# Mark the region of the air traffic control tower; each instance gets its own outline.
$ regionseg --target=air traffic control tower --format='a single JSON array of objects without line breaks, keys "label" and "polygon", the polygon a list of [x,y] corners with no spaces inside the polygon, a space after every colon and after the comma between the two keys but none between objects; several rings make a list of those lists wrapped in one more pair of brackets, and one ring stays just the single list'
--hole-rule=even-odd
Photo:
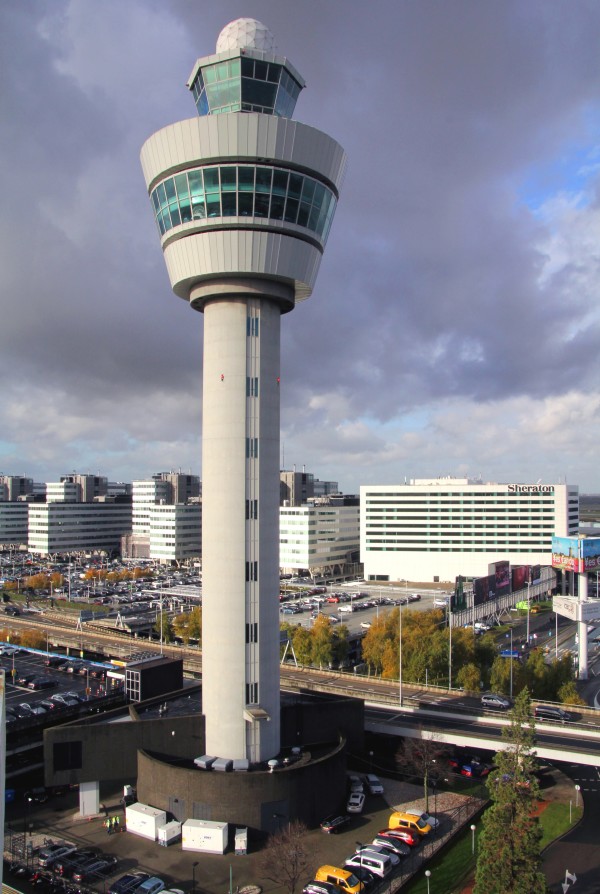
[{"label": "air traffic control tower", "polygon": [[345,166],[345,152],[330,136],[291,119],[304,80],[286,58],[274,54],[273,34],[257,20],[242,18],[228,24],[217,39],[216,53],[197,60],[187,84],[193,95],[199,116],[165,127],[149,138],[142,148],[141,160],[173,292],[204,314],[202,479],[203,483],[203,708],[207,755],[236,760],[238,769],[273,758],[280,750],[279,587],[280,316],[311,295],[332,221]]}]

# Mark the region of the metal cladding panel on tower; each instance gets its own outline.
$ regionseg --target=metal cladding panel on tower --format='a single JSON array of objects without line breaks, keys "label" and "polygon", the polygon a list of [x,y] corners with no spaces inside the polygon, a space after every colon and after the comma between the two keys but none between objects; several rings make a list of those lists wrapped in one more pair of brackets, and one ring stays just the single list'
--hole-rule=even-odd
[{"label": "metal cladding panel on tower", "polygon": [[189,119],[175,123],[158,131],[145,142],[141,151],[141,162],[147,186],[150,190],[157,181],[173,172],[184,170],[195,164],[223,163],[227,158],[256,160],[260,159],[275,163],[279,161],[307,171],[315,171],[339,192],[345,171],[346,157],[343,149],[336,141],[321,131],[297,121],[253,113],[243,113]]},{"label": "metal cladding panel on tower", "polygon": [[315,283],[321,259],[321,252],[312,244],[285,234],[257,230],[222,229],[190,234],[165,246],[164,256],[173,291],[179,296],[187,300],[192,286],[204,280],[208,280],[222,274],[240,274],[269,276],[296,283],[295,298],[301,300],[310,296]]}]

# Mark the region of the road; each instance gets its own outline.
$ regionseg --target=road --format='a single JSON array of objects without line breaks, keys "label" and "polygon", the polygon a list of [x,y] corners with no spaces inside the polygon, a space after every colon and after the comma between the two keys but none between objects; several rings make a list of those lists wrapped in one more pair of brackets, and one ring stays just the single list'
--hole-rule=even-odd
[{"label": "road", "polygon": [[[596,767],[584,767],[574,764],[563,764],[557,763],[556,766],[573,781],[572,802],[574,806],[580,796],[584,801],[584,814],[580,823],[565,836],[548,847],[543,856],[543,867],[551,891],[563,894],[572,890],[572,894],[600,894],[600,843],[598,835],[598,829],[600,822],[600,769]],[[567,880],[566,872],[576,876],[577,881],[569,883],[568,890],[563,887]],[[578,793],[575,788],[577,784],[580,788]]]}]

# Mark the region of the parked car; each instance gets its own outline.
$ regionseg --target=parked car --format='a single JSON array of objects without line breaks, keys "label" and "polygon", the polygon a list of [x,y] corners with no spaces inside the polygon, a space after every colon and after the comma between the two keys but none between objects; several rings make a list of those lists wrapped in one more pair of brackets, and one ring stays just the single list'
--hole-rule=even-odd
[{"label": "parked car", "polygon": [[356,848],[356,855],[360,856],[365,854],[372,853],[381,856],[387,857],[393,866],[397,866],[400,862],[400,857],[390,849],[385,847],[385,846],[373,844],[369,844]]},{"label": "parked car", "polygon": [[96,849],[86,848],[87,849],[77,850],[56,861],[52,867],[54,874],[63,877],[69,876],[72,872],[80,866],[94,859],[98,858],[99,854]]},{"label": "parked car", "polygon": [[[93,859],[83,864],[74,871],[72,875],[73,882],[81,883],[112,872],[118,861],[116,856],[105,856]],[[154,890],[161,891],[161,887]]]},{"label": "parked car", "polygon": [[69,695],[59,693],[52,696],[51,697],[52,700],[56,701],[59,705],[67,707],[73,707],[79,704],[79,700]]},{"label": "parked car", "polygon": [[320,827],[325,833],[336,833],[350,822],[351,817],[343,813],[338,815],[332,815],[321,822]]},{"label": "parked car", "polygon": [[395,840],[385,836],[377,836],[372,840],[372,845],[383,847],[390,850],[398,856],[401,857],[405,857],[410,855],[410,849],[409,845],[397,839]]},{"label": "parked car", "polygon": [[352,792],[349,797],[346,808],[349,813],[362,813],[365,801],[365,794],[362,792]]},{"label": "parked car", "polygon": [[504,696],[497,694],[489,693],[481,696],[481,703],[483,707],[501,710],[507,710],[512,706],[512,702]]},{"label": "parked car", "polygon": [[380,780],[375,774],[370,773],[365,775],[364,781],[368,789],[370,794],[375,795],[384,794],[384,788]]},{"label": "parked car", "polygon": [[460,775],[469,778],[482,778],[490,774],[490,765],[475,763],[465,763],[460,768]]},{"label": "parked car", "polygon": [[144,882],[150,878],[149,873],[139,872],[132,872],[124,875],[112,883],[109,889],[109,894],[131,894]]},{"label": "parked car", "polygon": [[427,812],[420,812],[414,809],[408,809],[404,812],[409,816],[413,816],[419,819],[424,823],[430,826],[434,830],[438,828],[441,822],[435,817]]},{"label": "parked car", "polygon": [[348,783],[350,792],[363,792],[364,790],[363,783],[360,778],[360,777],[354,774],[348,775]]},{"label": "parked car", "polygon": [[377,837],[392,840],[402,841],[411,847],[414,847],[419,845],[421,841],[421,835],[408,829],[384,829],[379,831]]},{"label": "parked car", "polygon": [[339,894],[339,888],[334,884],[324,881],[310,881],[304,886],[302,894]]},{"label": "parked car", "polygon": [[36,691],[47,689],[54,688],[58,685],[54,679],[47,677],[35,677],[27,683],[27,688]]},{"label": "parked car", "polygon": [[[344,865],[343,869],[349,869],[362,884],[364,889],[367,890],[374,886],[379,880],[375,874],[365,867],[358,866],[350,866]],[[337,890],[334,894],[340,894]]]},{"label": "parked car", "polygon": [[76,845],[63,843],[64,844],[53,844],[47,845],[40,849],[38,856],[38,865],[43,868],[50,868],[55,862],[77,850]]},{"label": "parked car", "polygon": [[139,887],[135,889],[138,894],[159,894],[165,887],[165,882],[157,876],[151,876],[141,883]]},{"label": "parked car", "polygon": [[17,706],[25,713],[20,716],[31,716],[42,715],[46,713],[45,709],[36,704],[32,705],[28,703],[21,703]]}]

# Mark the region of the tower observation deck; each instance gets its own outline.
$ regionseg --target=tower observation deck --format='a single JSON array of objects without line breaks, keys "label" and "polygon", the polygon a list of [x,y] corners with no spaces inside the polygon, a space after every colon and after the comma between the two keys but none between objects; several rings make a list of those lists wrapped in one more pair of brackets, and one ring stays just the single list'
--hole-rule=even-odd
[{"label": "tower observation deck", "polygon": [[202,477],[203,481],[203,713],[205,717],[207,754],[257,763],[277,755],[280,745],[279,700],[279,540],[280,316],[311,295],[334,214],[345,166],[345,153],[328,135],[291,119],[304,80],[286,58],[274,54],[272,33],[255,19],[239,19],[224,27],[214,54],[197,60],[187,84],[194,97],[199,116],[172,124],[152,135],[142,147],[141,160],[173,292],[204,313]]}]

